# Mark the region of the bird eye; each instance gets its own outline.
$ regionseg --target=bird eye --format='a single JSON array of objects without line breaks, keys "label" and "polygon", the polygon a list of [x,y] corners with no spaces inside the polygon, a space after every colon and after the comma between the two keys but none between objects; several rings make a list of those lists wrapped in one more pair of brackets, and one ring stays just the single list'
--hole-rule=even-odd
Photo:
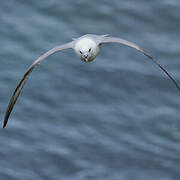
[{"label": "bird eye", "polygon": [[89,53],[91,50],[91,48],[89,48]]},{"label": "bird eye", "polygon": [[82,51],[78,51],[80,52],[81,55],[82,53]]}]

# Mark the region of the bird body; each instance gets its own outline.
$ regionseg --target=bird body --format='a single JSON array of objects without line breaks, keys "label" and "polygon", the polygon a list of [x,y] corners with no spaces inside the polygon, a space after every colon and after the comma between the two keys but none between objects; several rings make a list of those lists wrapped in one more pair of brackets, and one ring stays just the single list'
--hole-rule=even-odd
[{"label": "bird body", "polygon": [[89,62],[95,59],[95,57],[99,54],[102,44],[113,43],[117,43],[128,46],[132,48],[134,48],[142,53],[146,56],[152,61],[168,76],[178,89],[180,92],[180,88],[179,86],[175,80],[154,58],[146,51],[135,44],[126,40],[115,37],[109,37],[106,35],[100,35],[89,34],[82,36],[73,40],[73,41],[56,47],[48,51],[44,54],[42,55],[36,60],[34,62],[28,69],[22,78],[15,90],[11,98],[6,111],[3,126],[3,128],[6,127],[8,120],[9,117],[16,102],[18,97],[19,97],[20,93],[30,74],[36,66],[40,64],[40,62],[47,58],[49,56],[57,52],[67,49],[73,49],[80,59],[86,62]]},{"label": "bird body", "polygon": [[93,36],[88,36],[86,35],[82,37],[75,40],[74,43],[74,44],[73,48],[75,52],[80,59],[85,60],[85,62],[89,62],[93,60],[94,60],[95,57],[99,54],[100,50],[100,45],[95,41]]}]

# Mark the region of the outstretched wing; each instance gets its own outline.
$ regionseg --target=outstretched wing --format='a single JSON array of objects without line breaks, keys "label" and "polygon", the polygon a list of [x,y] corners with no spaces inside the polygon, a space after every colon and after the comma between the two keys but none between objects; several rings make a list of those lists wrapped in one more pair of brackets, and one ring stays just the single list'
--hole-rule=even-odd
[{"label": "outstretched wing", "polygon": [[118,43],[131,47],[136,49],[145,55],[149,58],[164,71],[164,72],[172,81],[178,89],[180,92],[180,87],[177,83],[175,79],[169,74],[167,70],[158,63],[150,54],[143,49],[138,46],[135,44],[130,42],[123,39],[118,38],[114,37],[103,37],[101,41],[100,40],[100,44],[103,43]]},{"label": "outstretched wing", "polygon": [[51,55],[57,52],[62,50],[71,48],[73,47],[73,43],[71,42],[60,46],[58,46],[50,50],[44,54],[42,55],[36,60],[34,62],[28,69],[19,83],[14,92],[11,98],[7,108],[4,120],[3,127],[4,128],[6,127],[8,120],[9,117],[15,104],[20,93],[30,74],[37,65],[46,58]]}]

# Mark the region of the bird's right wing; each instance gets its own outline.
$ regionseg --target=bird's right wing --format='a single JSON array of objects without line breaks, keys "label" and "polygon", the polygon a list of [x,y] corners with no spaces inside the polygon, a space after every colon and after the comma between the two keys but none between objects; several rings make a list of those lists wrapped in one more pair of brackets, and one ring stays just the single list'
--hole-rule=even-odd
[{"label": "bird's right wing", "polygon": [[164,71],[164,72],[171,80],[180,92],[180,87],[176,81],[163,66],[156,60],[146,51],[137,45],[133,43],[123,39],[114,37],[109,37],[103,36],[102,38],[101,36],[100,44],[105,43],[118,43],[128,46],[132,48],[134,48],[142,53],[155,63],[157,65],[158,65],[161,70]]},{"label": "bird's right wing", "polygon": [[53,54],[62,50],[68,49],[73,47],[73,42],[69,42],[71,43],[67,43],[63,45],[58,46],[48,51],[44,54],[42,55],[36,60],[34,62],[28,69],[19,83],[14,92],[11,98],[7,108],[6,111],[5,117],[4,119],[3,128],[5,128],[8,121],[8,119],[14,106],[21,91],[28,78],[30,74],[37,65],[41,63],[41,61],[42,61],[49,56]]}]

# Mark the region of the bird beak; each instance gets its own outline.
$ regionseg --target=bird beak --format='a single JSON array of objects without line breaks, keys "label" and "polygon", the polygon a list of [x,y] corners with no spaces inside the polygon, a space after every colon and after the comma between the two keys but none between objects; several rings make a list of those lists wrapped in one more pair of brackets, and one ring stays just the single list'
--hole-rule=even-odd
[{"label": "bird beak", "polygon": [[88,58],[85,58],[85,62],[88,62]]}]

